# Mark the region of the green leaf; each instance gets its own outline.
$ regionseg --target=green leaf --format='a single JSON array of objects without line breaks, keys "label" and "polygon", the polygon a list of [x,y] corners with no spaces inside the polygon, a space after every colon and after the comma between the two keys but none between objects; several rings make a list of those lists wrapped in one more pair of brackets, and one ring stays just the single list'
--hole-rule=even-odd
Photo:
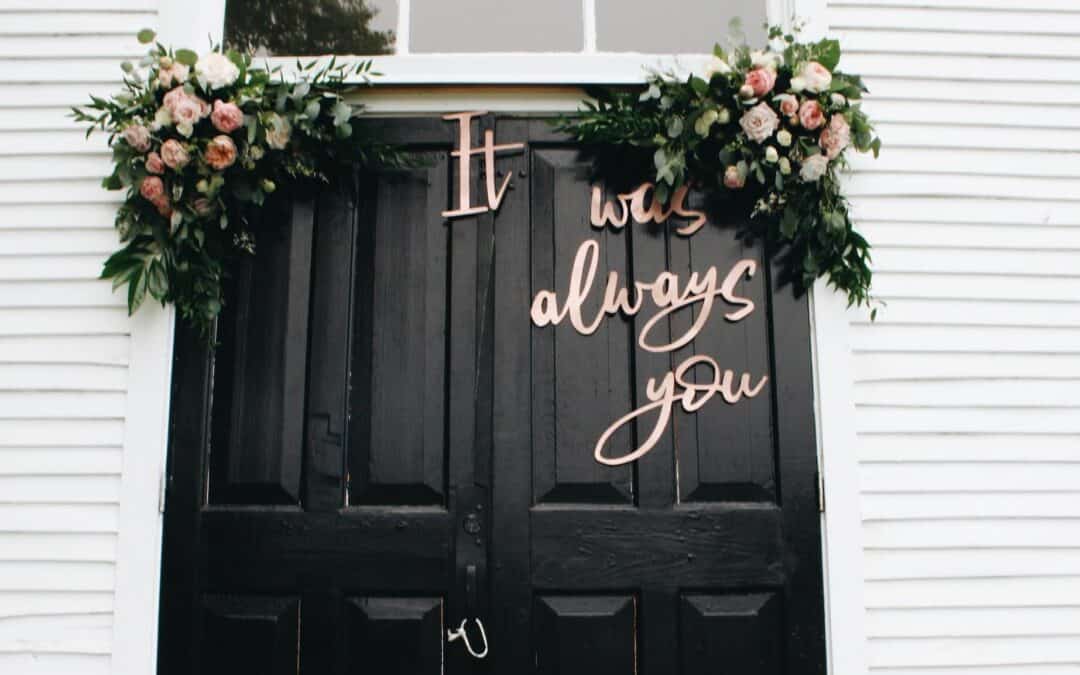
[{"label": "green leaf", "polygon": [[123,61],[120,66],[122,71],[129,74],[133,72],[134,68],[133,64],[128,61]]},{"label": "green leaf", "polygon": [[178,49],[175,53],[174,58],[177,62],[190,67],[194,66],[198,60],[198,54],[192,50],[184,49]]},{"label": "green leaf", "polygon": [[118,190],[123,188],[123,183],[115,172],[102,180],[102,187],[108,190]]},{"label": "green leaf", "polygon": [[691,75],[690,80],[690,84],[693,90],[700,96],[705,96],[709,91],[709,83],[699,77]]},{"label": "green leaf", "polygon": [[151,44],[156,38],[156,33],[152,29],[144,28],[137,33],[137,39],[140,44]]},{"label": "green leaf", "polygon": [[791,240],[797,231],[799,218],[798,210],[794,205],[788,205],[785,209],[781,217],[780,224],[781,233],[785,239]]},{"label": "green leaf", "polygon": [[816,56],[819,63],[831,71],[837,67],[840,59],[840,46],[838,41],[834,39],[825,39],[818,42]]}]

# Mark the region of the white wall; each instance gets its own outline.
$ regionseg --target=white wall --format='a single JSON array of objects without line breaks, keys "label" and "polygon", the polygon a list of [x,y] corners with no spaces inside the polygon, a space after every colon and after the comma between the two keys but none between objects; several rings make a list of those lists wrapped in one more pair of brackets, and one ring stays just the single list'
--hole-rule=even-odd
[{"label": "white wall", "polygon": [[133,36],[141,28],[157,24],[157,0],[0,0],[0,672],[15,675],[54,673],[89,675],[112,672],[116,569],[120,540],[122,478],[131,355],[131,328],[120,294],[112,295],[109,283],[97,280],[103,259],[117,244],[112,222],[118,194],[102,191],[99,180],[109,171],[109,157],[103,136],[85,143],[82,132],[65,116],[69,106],[84,102],[91,91],[101,94],[113,92],[119,80],[118,62],[142,51]]},{"label": "white wall", "polygon": [[872,673],[879,675],[1050,675],[1080,672],[1080,289],[1080,4],[1074,0],[829,0],[826,22],[845,47],[841,68],[865,74],[872,95],[867,105],[886,145],[878,161],[860,161],[850,187],[857,219],[875,246],[875,290],[888,304],[872,325],[861,311],[849,313],[864,549],[866,657]]}]

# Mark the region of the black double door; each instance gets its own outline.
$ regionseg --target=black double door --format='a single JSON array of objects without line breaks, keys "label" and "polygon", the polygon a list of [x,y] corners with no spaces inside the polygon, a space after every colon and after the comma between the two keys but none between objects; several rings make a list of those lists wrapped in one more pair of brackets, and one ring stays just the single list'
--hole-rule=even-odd
[{"label": "black double door", "polygon": [[[159,673],[437,675],[821,674],[825,671],[819,522],[807,303],[773,287],[762,251],[739,242],[736,221],[711,223],[689,238],[652,225],[599,230],[589,226],[591,175],[577,148],[552,132],[545,120],[485,116],[474,119],[474,140],[493,128],[500,143],[526,142],[525,151],[497,159],[498,174],[513,181],[498,211],[447,221],[439,213],[457,204],[456,126],[438,118],[373,121],[376,132],[427,157],[419,167],[360,176],[357,191],[328,189],[316,200],[283,202],[269,212],[254,258],[237,271],[214,353],[180,327],[174,374],[159,656]],[[757,260],[758,272],[737,287],[757,308],[736,324],[715,315],[693,342],[670,354],[639,349],[639,330],[655,310],[607,319],[592,336],[579,334],[568,322],[542,328],[530,322],[529,306],[539,289],[565,293],[574,252],[588,238],[599,243],[599,275],[650,281],[666,268],[684,278],[713,264],[723,273],[741,258]],[[761,395],[729,405],[717,396],[693,415],[678,409],[654,449],[635,463],[608,467],[593,460],[594,442],[612,422],[645,403],[646,384],[695,354],[710,355],[723,367],[769,377]],[[608,454],[627,454],[650,434],[657,418],[650,413],[613,435]],[[652,335],[685,333],[695,310],[678,311]],[[464,619],[469,648],[486,658],[471,656],[463,639],[447,640]],[[483,175],[476,161],[474,199],[483,202]]]}]

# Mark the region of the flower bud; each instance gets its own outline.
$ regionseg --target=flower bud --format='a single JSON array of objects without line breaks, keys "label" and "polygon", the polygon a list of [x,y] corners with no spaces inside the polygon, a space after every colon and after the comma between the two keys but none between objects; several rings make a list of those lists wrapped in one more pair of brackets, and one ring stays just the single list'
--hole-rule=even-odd
[{"label": "flower bud", "polygon": [[790,161],[787,157],[781,157],[779,161],[778,165],[780,173],[785,176],[790,174],[792,169]]},{"label": "flower bud", "polygon": [[778,161],[779,157],[778,153],[775,147],[771,146],[767,146],[765,150],[764,156],[767,163],[775,163]]},{"label": "flower bud", "polygon": [[731,112],[725,107],[719,108],[717,122],[722,125],[730,122],[731,118]]},{"label": "flower bud", "polygon": [[833,105],[841,107],[847,104],[847,100],[842,94],[833,92],[830,96],[830,100]]},{"label": "flower bud", "polygon": [[778,131],[777,136],[777,142],[783,147],[788,147],[792,144],[793,140],[791,133],[785,129]]},{"label": "flower bud", "polygon": [[261,182],[261,186],[264,192],[268,193],[272,193],[276,190],[276,186],[274,182],[268,179],[263,179]]},{"label": "flower bud", "polygon": [[748,85],[742,85],[738,91],[739,97],[743,99],[749,99],[754,96],[754,92],[752,87]]}]

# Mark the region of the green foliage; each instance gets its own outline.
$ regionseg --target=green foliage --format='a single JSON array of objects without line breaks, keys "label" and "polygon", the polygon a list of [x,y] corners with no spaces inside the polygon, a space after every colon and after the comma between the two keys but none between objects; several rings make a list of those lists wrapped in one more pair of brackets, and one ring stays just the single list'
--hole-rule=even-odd
[{"label": "green foliage", "polygon": [[[334,59],[297,62],[294,74],[256,67],[248,55],[232,51],[201,57],[189,50],[170,50],[156,43],[138,67],[125,67],[123,91],[109,98],[91,97],[90,105],[72,110],[74,120],[88,125],[87,135],[98,129],[107,133],[113,154],[113,172],[101,182],[106,189],[125,191],[125,199],[114,220],[123,246],[106,261],[101,276],[113,280],[114,289],[126,285],[129,312],[134,312],[149,297],[162,303],[173,302],[183,318],[198,327],[208,340],[224,303],[223,285],[233,258],[254,253],[260,224],[254,216],[278,187],[330,182],[335,177],[352,176],[356,165],[401,165],[409,162],[399,152],[364,133],[355,119],[359,108],[345,102],[354,81],[367,82],[373,74],[371,60],[349,63]],[[166,94],[193,102],[198,117],[187,127],[173,117]],[[221,127],[210,113],[213,105],[236,105],[235,128]],[[233,158],[215,156],[210,146],[232,148]],[[183,163],[165,150],[166,144],[183,151]],[[138,38],[145,43],[154,41],[153,31],[142,31]],[[201,69],[200,57],[210,64]],[[207,74],[216,68],[219,78]]]},{"label": "green foliage", "polygon": [[[882,146],[860,104],[866,89],[860,77],[839,71],[840,43],[830,38],[806,44],[797,40],[797,31],[769,28],[771,47],[754,52],[744,42],[726,50],[717,44],[708,72],[683,76],[655,72],[641,89],[602,88],[591,90],[578,115],[559,119],[557,127],[588,146],[600,165],[649,167],[636,156],[651,156],[658,200],[666,201],[675,189],[687,183],[711,195],[753,205],[748,236],[763,239],[784,264],[787,278],[802,292],[818,278],[827,275],[830,284],[846,294],[850,303],[869,306],[877,302],[871,296],[870,244],[854,228],[839,180],[850,150],[877,156]],[[785,105],[818,107],[821,123],[808,129]],[[752,90],[755,82],[765,90]]]}]

